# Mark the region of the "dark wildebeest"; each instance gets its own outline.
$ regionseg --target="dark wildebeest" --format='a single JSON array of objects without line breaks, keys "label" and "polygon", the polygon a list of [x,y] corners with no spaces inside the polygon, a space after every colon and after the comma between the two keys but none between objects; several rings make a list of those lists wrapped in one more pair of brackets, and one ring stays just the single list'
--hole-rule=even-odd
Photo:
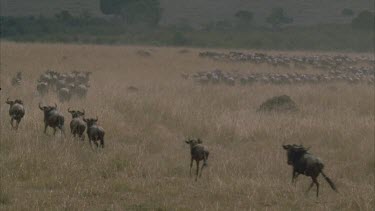
[{"label": "dark wildebeest", "polygon": [[191,171],[193,164],[194,159],[196,162],[197,167],[196,172],[196,176],[195,181],[197,181],[198,174],[199,170],[199,163],[202,159],[203,160],[203,164],[201,169],[200,172],[199,177],[201,177],[203,168],[206,166],[207,166],[207,161],[209,154],[208,148],[202,145],[202,141],[198,138],[199,139],[189,139],[186,141],[185,142],[190,145],[191,154],[190,173],[190,177],[191,175]]},{"label": "dark wildebeest", "polygon": [[97,119],[89,118],[87,119],[83,118],[83,121],[86,122],[87,126],[87,134],[89,139],[90,147],[92,144],[91,142],[93,141],[96,146],[99,147],[98,143],[96,142],[100,140],[100,144],[103,149],[104,147],[104,137],[105,133],[103,128],[98,125],[97,126],[98,117],[95,118]]},{"label": "dark wildebeest", "polygon": [[[14,101],[10,101],[8,97],[6,103],[10,105],[9,114],[11,117],[11,126],[17,130],[20,122],[23,117],[24,117],[25,113],[25,111],[23,103],[21,100],[17,99]],[[16,126],[13,125],[13,121],[16,120]]]},{"label": "dark wildebeest", "polygon": [[312,187],[315,184],[317,188],[316,196],[318,197],[319,191],[319,184],[316,178],[321,174],[329,184],[332,189],[337,192],[336,186],[335,185],[330,178],[326,176],[323,172],[324,165],[321,160],[317,157],[307,152],[309,150],[301,145],[297,145],[293,144],[294,145],[283,145],[283,147],[287,152],[287,160],[288,165],[292,165],[293,169],[292,176],[292,183],[294,183],[298,175],[301,174],[308,176],[312,178],[312,182],[307,191],[308,192]]},{"label": "dark wildebeest", "polygon": [[64,127],[64,116],[57,110],[57,106],[55,103],[55,106],[44,106],[42,107],[39,102],[39,107],[44,113],[44,121],[45,125],[44,132],[45,134],[48,126],[49,126],[53,128],[54,130],[54,134],[53,132],[54,136],[56,132],[56,128],[59,128],[63,135],[65,136]]},{"label": "dark wildebeest", "polygon": [[86,128],[86,125],[82,118],[85,114],[85,113],[84,109],[82,113],[81,111],[70,110],[70,108],[68,108],[68,112],[71,113],[72,117],[70,124],[71,133],[72,133],[75,138],[77,134],[81,140],[84,140],[84,136],[83,134]]}]

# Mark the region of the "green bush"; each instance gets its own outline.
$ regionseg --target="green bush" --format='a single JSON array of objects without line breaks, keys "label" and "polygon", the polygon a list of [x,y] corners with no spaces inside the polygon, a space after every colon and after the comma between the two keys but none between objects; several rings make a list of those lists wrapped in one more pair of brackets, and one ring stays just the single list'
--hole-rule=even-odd
[{"label": "green bush", "polygon": [[109,15],[113,15],[121,17],[126,23],[131,24],[137,24],[142,23],[152,25],[154,26],[158,24],[161,18],[162,11],[159,0],[100,0],[100,8],[103,14]]},{"label": "green bush", "polygon": [[293,22],[293,18],[287,16],[283,8],[273,8],[270,14],[266,19],[267,20],[265,21],[271,25],[273,29],[279,29],[282,25],[291,23]]},{"label": "green bush", "polygon": [[375,17],[374,13],[366,10],[361,12],[352,20],[352,27],[355,29],[368,30],[372,30],[373,32],[374,27]]},{"label": "green bush", "polygon": [[352,9],[346,8],[342,10],[341,13],[343,16],[353,16],[354,15],[354,11]]},{"label": "green bush", "polygon": [[181,46],[186,45],[190,43],[189,39],[181,32],[175,32],[172,39],[172,44],[175,45]]}]

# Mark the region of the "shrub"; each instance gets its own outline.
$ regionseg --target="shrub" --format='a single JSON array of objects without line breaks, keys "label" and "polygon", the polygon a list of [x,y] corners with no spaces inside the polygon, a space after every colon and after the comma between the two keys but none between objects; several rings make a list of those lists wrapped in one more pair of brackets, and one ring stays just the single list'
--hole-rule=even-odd
[{"label": "shrub", "polygon": [[241,10],[239,11],[235,14],[235,16],[236,18],[240,24],[241,27],[246,26],[248,26],[252,24],[253,18],[254,16],[252,12],[245,10]]},{"label": "shrub", "polygon": [[293,18],[287,16],[283,9],[284,8],[273,8],[270,15],[266,18],[266,22],[270,24],[274,28],[272,29],[277,29],[281,27],[284,24],[288,24],[293,22]]},{"label": "shrub", "polygon": [[352,21],[352,27],[356,29],[367,30],[373,30],[374,28],[375,17],[374,13],[371,12],[367,10],[360,12]]},{"label": "shrub", "polygon": [[172,44],[175,45],[186,45],[190,43],[189,39],[181,32],[175,32],[172,39]]},{"label": "shrub", "polygon": [[162,11],[159,0],[100,0],[100,8],[103,14],[110,15],[120,16],[126,23],[130,24],[134,24],[145,23],[151,25],[157,25],[161,18]]},{"label": "shrub", "polygon": [[353,16],[354,15],[354,11],[352,9],[346,8],[342,10],[341,13],[343,16]]}]

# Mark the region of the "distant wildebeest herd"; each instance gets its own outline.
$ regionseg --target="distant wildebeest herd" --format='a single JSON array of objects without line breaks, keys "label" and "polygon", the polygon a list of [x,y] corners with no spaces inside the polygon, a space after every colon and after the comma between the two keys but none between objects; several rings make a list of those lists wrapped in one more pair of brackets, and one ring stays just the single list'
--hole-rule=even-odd
[{"label": "distant wildebeest herd", "polygon": [[321,74],[291,73],[256,73],[242,74],[234,72],[225,72],[218,69],[211,71],[204,72],[204,71],[195,73],[191,76],[183,73],[181,76],[185,79],[188,79],[190,77],[196,82],[200,84],[225,84],[231,86],[238,84],[242,85],[263,84],[286,85],[311,84],[326,84],[334,82],[344,82],[350,84],[362,84],[375,85],[375,73],[373,69],[368,69],[365,68],[358,70],[354,73],[350,72],[346,72],[338,70],[332,71],[328,74]]},{"label": "distant wildebeest herd", "polygon": [[357,84],[362,83],[371,85],[375,85],[375,71],[373,67],[375,60],[369,57],[361,57],[353,58],[346,56],[335,56],[331,55],[319,56],[297,56],[275,55],[269,55],[262,53],[249,53],[249,54],[237,52],[224,53],[210,52],[203,52],[198,55],[204,58],[210,58],[215,60],[231,62],[247,62],[255,64],[267,64],[276,67],[293,68],[296,70],[311,68],[321,71],[319,73],[309,74],[297,72],[291,73],[268,73],[260,72],[245,74],[241,74],[233,72],[227,72],[220,70],[206,71],[198,72],[190,76],[189,74],[183,73],[182,76],[185,80],[190,77],[197,82],[202,84],[206,84],[210,83],[214,84],[223,83],[229,85],[242,84],[242,85],[259,83],[266,84],[318,84],[334,82],[345,82],[353,84]]},{"label": "distant wildebeest herd", "polygon": [[65,102],[71,100],[71,98],[75,96],[79,98],[83,98],[86,97],[89,87],[90,87],[89,82],[91,72],[83,72],[73,71],[70,73],[61,73],[51,70],[47,70],[45,73],[41,74],[37,82],[37,92],[42,96],[46,95],[48,92],[52,91],[56,93],[60,102]]},{"label": "distant wildebeest herd", "polygon": [[291,68],[304,69],[308,67],[311,67],[315,69],[321,69],[330,70],[343,67],[347,67],[360,65],[371,66],[375,61],[374,57],[364,56],[355,57],[355,58],[344,55],[324,55],[306,56],[298,55],[300,56],[277,55],[270,55],[263,53],[255,52],[257,53],[228,52],[230,53],[206,52],[202,52],[198,55],[203,58],[208,58],[219,61],[236,62],[247,62],[255,64],[266,64],[277,67],[279,66],[284,67]]}]

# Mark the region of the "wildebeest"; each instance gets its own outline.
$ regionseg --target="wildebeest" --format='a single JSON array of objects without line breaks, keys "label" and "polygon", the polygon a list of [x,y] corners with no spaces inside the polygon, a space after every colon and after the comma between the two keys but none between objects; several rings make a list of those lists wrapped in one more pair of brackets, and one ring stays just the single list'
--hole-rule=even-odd
[{"label": "wildebeest", "polygon": [[37,86],[37,90],[40,95],[43,96],[48,93],[48,84],[49,83],[45,82],[39,81],[41,82],[38,82]]},{"label": "wildebeest", "polygon": [[11,79],[11,82],[12,86],[20,85],[22,80],[22,72],[17,72],[16,76]]},{"label": "wildebeest", "polygon": [[86,128],[86,125],[82,118],[85,114],[85,110],[84,109],[82,113],[81,111],[70,110],[70,108],[68,108],[68,112],[71,113],[72,117],[72,118],[70,125],[71,132],[75,138],[77,134],[81,140],[84,140],[84,136],[83,134]]},{"label": "wildebeest", "polygon": [[303,174],[312,178],[312,182],[309,187],[307,193],[312,187],[315,184],[317,188],[316,196],[318,197],[319,191],[319,184],[316,178],[321,174],[329,184],[332,189],[337,192],[336,186],[335,185],[330,178],[326,176],[323,172],[324,165],[321,160],[317,157],[309,153],[307,149],[301,145],[297,145],[293,144],[294,145],[283,145],[283,147],[287,152],[287,163],[293,167],[292,176],[292,184],[299,174]]},{"label": "wildebeest", "polygon": [[97,125],[98,117],[96,117],[96,119],[91,118],[85,119],[87,118],[83,118],[83,121],[86,122],[87,126],[87,134],[89,139],[90,147],[92,144],[91,142],[93,141],[96,146],[99,147],[98,143],[96,142],[100,140],[100,144],[103,149],[104,147],[104,138],[105,132],[103,128],[101,126]]},{"label": "wildebeest", "polygon": [[57,110],[57,106],[55,103],[55,106],[43,106],[43,108],[39,102],[39,107],[44,113],[44,122],[45,124],[44,131],[45,134],[48,126],[53,128],[54,130],[54,134],[53,132],[54,136],[56,132],[56,128],[59,128],[63,135],[65,136],[64,127],[64,116]]},{"label": "wildebeest", "polygon": [[196,170],[196,176],[195,181],[197,181],[197,179],[199,171],[199,163],[202,159],[203,160],[203,164],[201,169],[200,172],[199,177],[201,177],[203,168],[206,166],[207,166],[207,161],[209,154],[208,148],[202,145],[202,141],[198,138],[199,139],[189,139],[185,141],[186,143],[190,145],[191,155],[190,172],[189,172],[191,177],[191,171],[193,164],[194,159],[196,162],[197,167]]},{"label": "wildebeest", "polygon": [[69,101],[71,98],[71,93],[69,89],[65,87],[58,90],[58,98],[60,102],[62,102]]},{"label": "wildebeest", "polygon": [[[11,115],[11,126],[17,130],[20,122],[23,117],[24,117],[25,113],[25,111],[23,103],[21,100],[17,99],[14,101],[10,101],[8,97],[6,103],[10,105],[9,112],[10,117]],[[13,125],[14,120],[16,120],[16,126]]]},{"label": "wildebeest", "polygon": [[74,92],[77,96],[81,98],[86,97],[88,90],[88,86],[83,84],[81,84],[76,86],[75,87]]}]

